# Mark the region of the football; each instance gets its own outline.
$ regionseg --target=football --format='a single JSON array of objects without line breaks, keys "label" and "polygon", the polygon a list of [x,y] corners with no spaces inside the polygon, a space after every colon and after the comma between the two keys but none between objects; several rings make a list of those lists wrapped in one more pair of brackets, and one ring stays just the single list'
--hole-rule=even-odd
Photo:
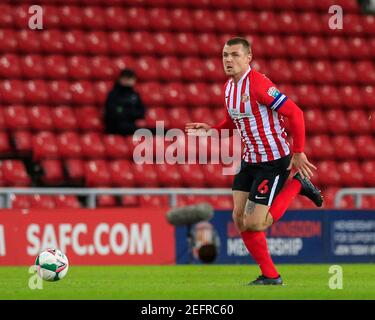
[{"label": "football", "polygon": [[66,255],[57,249],[49,248],[50,249],[43,250],[37,257],[35,262],[37,273],[43,280],[50,281],[56,281],[60,280],[65,277],[68,271],[69,265],[68,259]]}]

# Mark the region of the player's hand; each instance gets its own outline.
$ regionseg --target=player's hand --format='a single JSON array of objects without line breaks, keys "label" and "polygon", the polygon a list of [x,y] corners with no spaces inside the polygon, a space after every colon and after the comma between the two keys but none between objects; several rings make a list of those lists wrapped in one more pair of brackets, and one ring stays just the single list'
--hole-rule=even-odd
[{"label": "player's hand", "polygon": [[211,126],[205,123],[187,123],[185,127],[185,132],[189,135],[197,135],[195,136],[203,135],[207,135],[209,131],[211,128]]},{"label": "player's hand", "polygon": [[316,170],[317,169],[313,164],[309,162],[304,152],[300,153],[294,153],[291,160],[288,170],[291,170],[293,166],[298,172],[299,172],[302,177],[302,178],[306,178],[310,179],[313,175],[312,169]]}]

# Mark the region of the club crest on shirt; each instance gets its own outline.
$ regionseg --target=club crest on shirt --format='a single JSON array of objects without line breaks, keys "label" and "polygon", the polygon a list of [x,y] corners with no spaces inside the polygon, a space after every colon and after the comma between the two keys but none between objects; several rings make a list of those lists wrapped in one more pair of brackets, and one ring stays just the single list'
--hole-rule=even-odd
[{"label": "club crest on shirt", "polygon": [[249,95],[243,94],[241,97],[241,102],[244,103],[248,102],[250,98]]},{"label": "club crest on shirt", "polygon": [[270,87],[267,92],[269,96],[274,97],[272,98],[276,98],[280,93],[280,92],[277,88],[273,87]]}]

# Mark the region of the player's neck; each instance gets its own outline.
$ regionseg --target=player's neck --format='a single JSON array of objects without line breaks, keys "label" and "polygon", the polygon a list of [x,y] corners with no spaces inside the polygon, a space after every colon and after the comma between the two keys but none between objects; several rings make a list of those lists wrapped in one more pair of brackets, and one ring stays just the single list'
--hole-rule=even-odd
[{"label": "player's neck", "polygon": [[249,70],[251,68],[247,67],[245,70],[240,73],[237,74],[233,76],[232,77],[234,84],[237,84],[241,79]]}]

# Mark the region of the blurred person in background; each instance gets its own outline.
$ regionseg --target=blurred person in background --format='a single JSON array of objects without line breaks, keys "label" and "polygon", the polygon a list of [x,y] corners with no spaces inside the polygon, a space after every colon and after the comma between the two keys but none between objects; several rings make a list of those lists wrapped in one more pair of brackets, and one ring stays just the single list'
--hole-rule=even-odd
[{"label": "blurred person in background", "polygon": [[139,120],[144,119],[145,117],[145,108],[139,94],[133,89],[136,82],[136,74],[131,68],[122,70],[111,91],[110,91],[106,100],[104,111],[104,119],[105,131],[109,134],[132,135],[139,127]]}]

